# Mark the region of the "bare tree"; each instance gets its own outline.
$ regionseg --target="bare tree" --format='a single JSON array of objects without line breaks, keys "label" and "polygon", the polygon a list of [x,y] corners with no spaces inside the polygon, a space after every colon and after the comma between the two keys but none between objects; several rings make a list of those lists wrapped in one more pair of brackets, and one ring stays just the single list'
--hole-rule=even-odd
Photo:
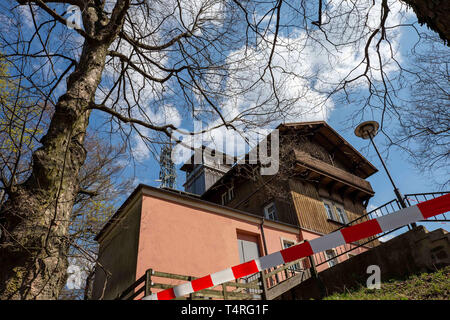
[{"label": "bare tree", "polygon": [[116,146],[104,144],[104,140],[97,136],[88,134],[85,144],[87,152],[87,158],[80,171],[79,182],[80,187],[74,205],[70,221],[68,240],[70,244],[67,257],[69,262],[68,277],[73,272],[72,279],[76,281],[69,289],[68,282],[58,299],[83,299],[86,294],[85,289],[89,279],[92,275],[97,261],[98,244],[94,239],[118,207],[123,198],[131,189],[133,179],[124,177],[123,172],[128,163],[125,146]]},{"label": "bare tree", "polygon": [[[222,126],[244,130],[278,121],[286,121],[326,112],[335,93],[344,92],[348,100],[363,82],[369,93],[364,106],[372,107],[376,100],[386,108],[393,108],[392,95],[395,90],[389,76],[389,68],[396,65],[395,31],[403,25],[399,19],[388,25],[392,9],[399,2],[339,1],[234,1],[206,0],[199,1],[95,0],[8,0],[0,5],[2,22],[5,27],[1,37],[3,56],[12,65],[11,76],[41,109],[40,116],[50,106],[55,109],[41,135],[33,132],[32,139],[37,142],[30,154],[31,170],[20,180],[9,179],[4,186],[6,196],[0,211],[2,233],[0,247],[0,299],[51,299],[57,297],[65,281],[71,217],[80,189],[80,172],[87,156],[85,141],[89,120],[103,121],[103,129],[127,142],[138,136],[149,146],[161,141],[161,136],[170,137],[180,127],[183,116],[208,122],[207,130]],[[330,63],[327,69],[318,65],[306,69],[304,61],[322,58]],[[343,51],[348,53],[345,60],[338,55]],[[361,52],[348,62],[354,51]],[[348,63],[351,68],[342,68],[342,62]],[[82,19],[77,24],[77,13]]]},{"label": "bare tree", "polygon": [[[131,178],[123,179],[122,172],[128,162],[125,152],[126,146],[115,146],[105,143],[105,140],[94,134],[88,134],[84,145],[88,154],[87,158],[81,169],[78,177],[80,187],[73,208],[69,226],[69,234],[66,239],[70,245],[67,257],[72,267],[87,275],[92,271],[96,260],[97,250],[97,244],[93,239],[117,207],[122,195],[127,193],[131,187]],[[44,119],[48,119],[54,111],[49,107],[42,118],[42,106],[27,105],[26,94],[18,84],[9,80],[9,65],[3,61],[1,75],[1,90],[0,135],[2,178],[0,182],[2,190],[10,184],[23,182],[29,174],[31,169],[30,155],[37,145],[36,138],[42,134],[45,123]],[[65,298],[83,298],[84,290],[66,290],[61,294]],[[85,279],[79,279],[80,274],[76,274],[78,282]],[[4,198],[2,193],[2,203]]]},{"label": "bare tree", "polygon": [[399,106],[398,120],[400,124],[389,144],[398,147],[408,154],[410,160],[420,171],[429,173],[438,185],[444,188],[449,187],[450,143],[450,75],[449,71],[450,63],[450,52],[442,46],[437,36],[424,34],[421,43],[415,47],[414,63],[410,69],[414,76],[408,87],[409,94]]}]

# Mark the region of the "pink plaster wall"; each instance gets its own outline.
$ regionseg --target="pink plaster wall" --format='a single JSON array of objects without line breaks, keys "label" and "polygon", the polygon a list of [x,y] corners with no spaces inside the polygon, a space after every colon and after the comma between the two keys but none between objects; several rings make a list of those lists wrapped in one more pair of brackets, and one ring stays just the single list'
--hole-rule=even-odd
[{"label": "pink plaster wall", "polygon": [[[200,277],[239,264],[239,258],[237,240],[237,233],[245,233],[256,236],[259,240],[260,253],[264,254],[260,227],[258,223],[254,223],[196,208],[170,201],[144,195],[143,198],[136,275],[138,279],[147,269],[151,268],[158,271]],[[282,249],[281,238],[289,239],[298,242],[300,238],[298,232],[288,232],[271,227],[265,226],[264,231],[267,247],[269,254]],[[177,284],[176,280],[171,280],[164,283]]]}]

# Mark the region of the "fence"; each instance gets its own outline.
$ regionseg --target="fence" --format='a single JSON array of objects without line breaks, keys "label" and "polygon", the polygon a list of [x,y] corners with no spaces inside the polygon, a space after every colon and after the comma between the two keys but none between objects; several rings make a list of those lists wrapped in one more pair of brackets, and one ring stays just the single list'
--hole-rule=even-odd
[{"label": "fence", "polygon": [[277,285],[295,276],[301,277],[301,280],[305,280],[311,276],[311,269],[312,265],[308,258],[303,258],[298,260],[275,267],[264,271],[263,274],[264,279],[266,282],[266,286],[267,290],[271,289]]},{"label": "fence", "polygon": [[[227,282],[215,287],[196,292],[187,296],[176,298],[176,300],[200,300],[211,299],[234,300],[262,300],[264,292],[263,284],[261,281],[261,272],[248,279],[238,279],[234,281]],[[144,275],[137,280],[120,294],[115,300],[133,300],[142,294],[145,296],[152,294],[152,289],[168,289],[177,285],[160,282],[153,282],[159,279],[168,279],[186,281],[191,281],[197,279],[196,277],[162,272],[148,269]]]},{"label": "fence", "polygon": [[[283,282],[295,276],[299,276],[302,282],[311,276],[311,264],[304,258],[280,266],[272,269],[257,273],[248,277],[241,278],[234,281],[227,282],[218,286],[196,292],[188,296],[179,297],[175,300],[203,300],[208,299],[231,300],[258,300],[265,299],[270,289]],[[156,271],[149,268],[145,274],[137,280],[120,294],[115,300],[133,300],[141,295],[147,296],[151,294],[153,289],[166,289],[174,287],[176,285],[159,282],[153,282],[157,279],[168,279],[186,281],[191,281],[198,278],[195,277]]]},{"label": "fence", "polygon": [[[409,206],[416,205],[421,202],[433,199],[440,196],[450,193],[449,190],[445,192],[421,193],[413,194],[406,194],[405,196],[405,200],[408,205]],[[442,213],[444,214],[437,215],[430,219],[424,220],[420,220],[423,222],[446,222],[450,221],[447,217],[447,213]]]},{"label": "fence", "polygon": [[[352,244],[348,244],[335,248],[332,255],[327,254],[327,252],[322,252],[313,256],[314,262],[316,267],[323,265],[328,263],[330,267],[340,262],[338,258],[346,254],[349,255],[353,252],[362,247],[369,248],[377,244],[378,238],[379,239],[395,232],[399,234],[412,229],[409,225],[378,234],[377,236],[368,238],[367,240]],[[339,228],[337,230],[365,221],[387,215],[401,209],[402,208],[398,200],[394,199],[374,209],[358,218],[353,220]],[[419,193],[413,194],[406,194],[404,197],[405,203],[409,206],[416,205],[421,202],[433,199],[440,196],[450,193],[447,191],[445,192]],[[450,221],[446,216],[447,212],[434,217],[433,219],[421,220],[423,222],[439,222]]]}]

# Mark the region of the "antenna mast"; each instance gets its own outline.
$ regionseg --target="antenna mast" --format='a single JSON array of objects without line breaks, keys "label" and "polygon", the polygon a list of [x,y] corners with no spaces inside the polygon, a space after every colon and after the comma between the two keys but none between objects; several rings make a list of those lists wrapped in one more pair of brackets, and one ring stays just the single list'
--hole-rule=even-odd
[{"label": "antenna mast", "polygon": [[160,184],[160,188],[169,188],[174,189],[175,187],[176,176],[176,172],[174,163],[171,158],[172,150],[172,144],[168,143],[161,148],[160,161],[160,172],[159,176]]}]

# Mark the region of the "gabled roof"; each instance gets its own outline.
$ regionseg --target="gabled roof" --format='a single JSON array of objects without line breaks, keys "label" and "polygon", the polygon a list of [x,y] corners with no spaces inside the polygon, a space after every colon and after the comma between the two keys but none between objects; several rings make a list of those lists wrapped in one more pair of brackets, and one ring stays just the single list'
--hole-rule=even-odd
[{"label": "gabled roof", "polygon": [[280,135],[284,131],[291,129],[302,129],[302,131],[315,134],[314,135],[313,139],[330,152],[341,151],[335,154],[342,159],[345,163],[349,163],[354,169],[354,174],[364,179],[372,175],[378,171],[376,168],[349,143],[330,126],[324,121],[313,121],[311,122],[302,122],[281,124],[276,128],[280,130]]},{"label": "gabled roof", "polygon": [[[374,166],[340,135],[324,121],[313,121],[311,122],[285,123],[278,125],[276,129],[280,130],[280,135],[290,129],[301,129],[305,133],[310,133],[314,135],[313,139],[329,151],[333,152],[338,150],[342,151],[336,153],[337,156],[343,158],[344,163],[350,163],[354,168],[354,174],[362,180],[365,179],[378,171]],[[219,179],[207,190],[201,195],[202,198],[206,198],[220,185],[227,179],[233,176],[237,169],[238,165],[234,165],[226,174]],[[368,182],[367,181],[369,194],[373,195],[373,191]]]}]

